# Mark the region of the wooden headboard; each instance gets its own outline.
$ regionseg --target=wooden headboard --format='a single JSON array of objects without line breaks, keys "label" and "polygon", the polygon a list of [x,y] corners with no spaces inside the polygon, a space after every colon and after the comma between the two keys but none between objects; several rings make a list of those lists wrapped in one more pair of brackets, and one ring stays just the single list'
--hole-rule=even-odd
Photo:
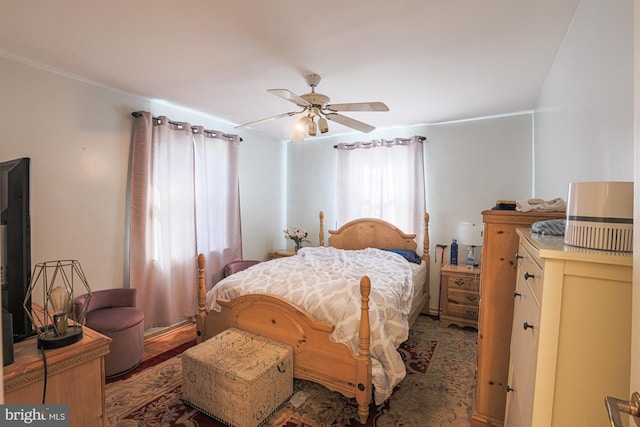
[{"label": "wooden headboard", "polygon": [[[362,249],[370,247],[384,249],[405,249],[417,251],[416,234],[408,234],[403,232],[395,226],[383,220],[371,218],[361,218],[349,222],[345,224],[337,230],[329,230],[328,245],[334,247],[341,249]],[[425,212],[424,223],[424,230],[423,259],[428,262],[429,260],[429,214]],[[324,246],[324,215],[322,211],[320,213],[320,245]]]},{"label": "wooden headboard", "polygon": [[337,230],[329,230],[330,236],[328,240],[329,246],[348,250],[369,248],[392,249],[407,249],[416,251],[417,247],[415,234],[406,234],[394,226],[380,219],[366,218],[353,220],[347,223]]}]

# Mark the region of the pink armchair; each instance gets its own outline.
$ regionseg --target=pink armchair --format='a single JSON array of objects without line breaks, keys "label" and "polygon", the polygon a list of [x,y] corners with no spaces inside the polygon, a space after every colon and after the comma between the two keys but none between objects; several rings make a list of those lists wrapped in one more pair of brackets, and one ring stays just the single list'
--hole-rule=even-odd
[{"label": "pink armchair", "polygon": [[245,269],[253,265],[260,263],[260,261],[254,260],[241,260],[237,261],[233,261],[225,265],[223,273],[225,278],[232,274]]},{"label": "pink armchair", "polygon": [[[88,307],[85,322],[86,326],[112,339],[110,346],[110,352],[105,358],[105,377],[113,377],[124,374],[138,366],[142,361],[144,350],[144,313],[136,307],[136,289],[124,288],[93,291]],[[74,302],[76,306],[76,313],[83,306],[87,298],[86,294],[76,298]]]}]

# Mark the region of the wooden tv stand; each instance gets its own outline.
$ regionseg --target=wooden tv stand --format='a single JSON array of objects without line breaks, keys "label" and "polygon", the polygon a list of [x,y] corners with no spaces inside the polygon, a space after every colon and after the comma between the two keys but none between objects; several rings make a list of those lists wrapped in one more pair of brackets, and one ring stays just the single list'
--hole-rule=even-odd
[{"label": "wooden tv stand", "polygon": [[[46,350],[47,372],[47,383],[45,404],[69,404],[70,426],[82,427],[91,426],[106,426],[105,407],[105,379],[104,356],[109,353],[109,345],[111,339],[88,328],[83,326],[83,336],[81,340],[73,344],[58,349]],[[37,348],[36,337],[14,344],[14,363],[4,367],[4,404],[42,404],[44,381],[44,366],[42,354]]]}]

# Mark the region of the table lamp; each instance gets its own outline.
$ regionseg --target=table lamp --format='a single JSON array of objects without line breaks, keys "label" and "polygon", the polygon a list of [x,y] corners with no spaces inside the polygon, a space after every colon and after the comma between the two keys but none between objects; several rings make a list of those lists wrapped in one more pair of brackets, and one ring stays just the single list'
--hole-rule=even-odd
[{"label": "table lamp", "polygon": [[[24,308],[35,329],[38,341],[38,348],[51,349],[63,347],[79,341],[83,336],[82,327],[91,296],[91,291],[81,266],[77,260],[58,260],[39,263],[35,266],[25,298]],[[42,290],[43,307],[32,306],[30,311],[26,303],[31,300],[34,293]],[[77,313],[74,304],[75,294],[78,290],[82,292],[77,295],[88,293],[89,296],[84,304]]]},{"label": "table lamp", "polygon": [[468,269],[472,269],[473,267],[478,265],[476,254],[476,247],[479,247],[483,245],[483,233],[484,227],[482,224],[464,223],[461,226],[460,238],[459,240],[461,244],[468,246],[466,265]]}]

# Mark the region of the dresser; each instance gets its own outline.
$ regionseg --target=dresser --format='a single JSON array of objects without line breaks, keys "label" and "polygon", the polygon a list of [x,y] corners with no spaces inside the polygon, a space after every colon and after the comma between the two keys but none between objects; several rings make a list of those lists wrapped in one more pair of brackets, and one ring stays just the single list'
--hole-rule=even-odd
[{"label": "dresser", "polygon": [[472,427],[503,426],[507,394],[506,389],[509,371],[509,359],[511,332],[513,317],[513,293],[515,289],[517,265],[515,255],[518,249],[519,239],[516,233],[516,227],[527,227],[537,221],[564,218],[565,212],[524,212],[504,210],[488,210],[483,212],[484,232],[482,254],[482,270],[480,290],[480,301],[478,319],[478,349],[476,379],[476,392],[472,412]]},{"label": "dresser", "polygon": [[478,318],[479,300],[480,278],[481,272],[480,268],[475,268],[470,269],[465,266],[457,265],[445,265],[440,270],[442,282],[441,303],[442,312],[440,316],[440,325],[446,327],[453,324],[462,327],[468,326],[477,328]]},{"label": "dresser", "polygon": [[[108,352],[111,339],[84,326],[82,339],[75,343],[58,349],[46,350],[47,370],[47,383],[45,404],[69,404],[70,427],[107,426],[105,414],[105,380],[104,357]],[[42,404],[44,380],[44,366],[41,352],[37,349],[36,338],[30,338],[14,345],[14,363],[3,368],[4,404]]]},{"label": "dresser", "polygon": [[517,231],[519,238],[517,284],[514,299],[514,310],[505,425],[516,427],[532,426],[549,427],[579,426],[590,427],[611,425],[604,404],[605,396],[629,396],[631,340],[632,255],[628,253],[598,251],[564,245],[564,237],[540,236],[520,227]]}]

